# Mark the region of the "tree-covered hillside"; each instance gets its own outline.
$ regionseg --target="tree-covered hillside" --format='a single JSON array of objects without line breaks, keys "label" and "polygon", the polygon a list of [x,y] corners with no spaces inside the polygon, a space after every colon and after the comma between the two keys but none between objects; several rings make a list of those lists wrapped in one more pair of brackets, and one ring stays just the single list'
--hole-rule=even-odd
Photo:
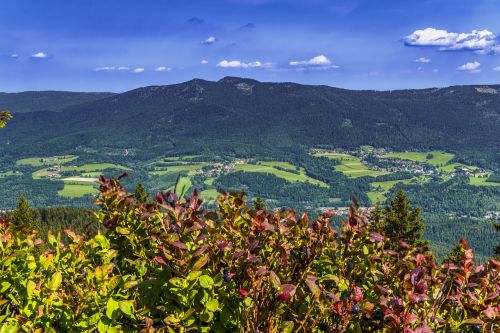
[{"label": "tree-covered hillside", "polygon": [[[191,150],[196,143],[207,149],[223,152],[234,152],[267,148],[271,150],[309,146],[359,147],[366,144],[397,149],[444,149],[474,151],[480,154],[497,149],[499,144],[498,130],[500,122],[500,86],[490,86],[488,90],[473,86],[464,86],[436,89],[379,92],[373,91],[352,91],[324,86],[308,86],[291,83],[264,83],[247,79],[227,77],[215,83],[197,79],[176,85],[145,87],[92,102],[65,108],[63,113],[43,112],[20,114],[12,121],[11,126],[0,134],[1,149],[7,152],[18,151],[51,151],[55,153],[70,151],[82,146],[100,149],[104,147],[141,149],[141,156],[159,152]],[[498,163],[498,157],[494,153],[479,157]]]}]

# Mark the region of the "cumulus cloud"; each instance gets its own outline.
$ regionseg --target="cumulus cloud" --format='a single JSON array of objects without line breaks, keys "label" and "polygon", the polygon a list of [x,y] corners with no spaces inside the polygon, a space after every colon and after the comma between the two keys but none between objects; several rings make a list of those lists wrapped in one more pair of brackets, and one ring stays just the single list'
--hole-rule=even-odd
[{"label": "cumulus cloud", "polygon": [[32,54],[31,57],[34,58],[42,59],[43,58],[47,58],[47,54],[42,52],[37,52],[39,53]]},{"label": "cumulus cloud", "polygon": [[15,59],[16,59],[20,56],[17,54],[12,54],[8,57]]},{"label": "cumulus cloud", "polygon": [[208,61],[204,59],[199,62],[202,64],[208,64]]},{"label": "cumulus cloud", "polygon": [[137,67],[139,68],[136,68],[132,71],[135,73],[141,73],[145,71],[145,69],[141,67]]},{"label": "cumulus cloud", "polygon": [[106,66],[102,67],[98,67],[93,70],[97,72],[104,71],[112,71],[116,70],[116,67],[112,66]]},{"label": "cumulus cloud", "polygon": [[489,53],[494,52],[499,46],[497,43],[497,36],[489,30],[474,30],[471,32],[462,33],[450,32],[443,30],[432,28],[427,28],[422,30],[417,30],[411,34],[405,37],[404,41],[406,46],[421,46],[436,47],[441,51],[477,51],[481,53]]},{"label": "cumulus cloud", "polygon": [[227,60],[223,60],[217,64],[217,67],[226,68],[267,68],[271,67],[271,63],[263,63],[259,61],[251,62],[248,63],[242,62],[238,60],[233,60],[229,61]]},{"label": "cumulus cloud", "polygon": [[459,71],[475,73],[476,73],[480,72],[480,68],[481,64],[479,62],[475,61],[473,62],[468,62],[456,68]]},{"label": "cumulus cloud", "polygon": [[500,71],[500,66],[496,66],[498,67],[493,68],[494,71]]},{"label": "cumulus cloud", "polygon": [[201,43],[204,45],[211,45],[215,43],[216,42],[216,38],[212,36],[209,37]]},{"label": "cumulus cloud", "polygon": [[170,71],[171,69],[170,67],[160,66],[156,68],[155,71],[159,72]]},{"label": "cumulus cloud", "polygon": [[431,59],[423,57],[421,57],[417,59],[416,58],[415,62],[420,63],[427,63],[431,62]]},{"label": "cumulus cloud", "polygon": [[299,67],[303,67],[320,68],[324,69],[333,68],[338,68],[338,66],[333,64],[332,63],[330,59],[323,55],[319,55],[317,56],[312,58],[308,60],[298,61],[291,61],[290,60],[289,65]]}]

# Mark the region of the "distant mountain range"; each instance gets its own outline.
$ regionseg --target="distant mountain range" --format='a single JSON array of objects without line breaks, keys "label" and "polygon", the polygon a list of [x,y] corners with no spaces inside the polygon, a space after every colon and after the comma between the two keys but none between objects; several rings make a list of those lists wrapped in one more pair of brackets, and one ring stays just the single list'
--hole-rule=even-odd
[{"label": "distant mountain range", "polygon": [[108,97],[113,96],[113,93],[102,92],[76,92],[54,91],[26,91],[28,92],[12,93],[0,93],[0,109],[7,109],[14,113],[40,111],[61,111],[67,107],[94,101]]},{"label": "distant mountain range", "polygon": [[[500,146],[500,85],[480,86],[458,86],[417,90],[379,91],[355,91],[324,86],[316,86],[291,83],[266,83],[238,77],[227,77],[215,82],[196,79],[178,84],[140,88],[119,94],[103,93],[32,92],[14,94],[0,94],[0,109],[9,109],[17,113],[7,128],[0,132],[0,151],[33,153],[43,151],[54,153],[68,152],[77,148],[108,149],[136,149],[147,158],[148,152],[191,151],[198,149],[207,149],[224,152],[234,151],[233,147],[267,148],[271,150],[318,146],[353,147],[368,145],[400,149],[436,149],[496,152]],[[499,158],[494,152],[492,159]]]}]

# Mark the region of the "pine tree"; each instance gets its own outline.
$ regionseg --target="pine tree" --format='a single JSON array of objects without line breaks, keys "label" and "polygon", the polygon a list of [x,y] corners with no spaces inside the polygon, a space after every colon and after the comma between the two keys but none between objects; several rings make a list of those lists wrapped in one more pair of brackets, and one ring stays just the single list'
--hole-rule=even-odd
[{"label": "pine tree", "polygon": [[253,201],[253,203],[255,210],[266,210],[266,206],[265,202],[262,198],[258,197]]},{"label": "pine tree", "polygon": [[[496,246],[495,251],[495,255],[498,257],[500,257],[500,244]],[[496,232],[500,232],[500,224],[495,224],[494,227],[495,225]]]},{"label": "pine tree", "polygon": [[390,206],[385,207],[382,213],[382,217],[379,223],[379,227],[383,230],[384,234],[389,238],[392,245],[397,245],[400,241],[404,241],[412,246],[420,246],[428,244],[422,238],[425,227],[425,223],[420,214],[420,209],[418,208],[411,210],[409,200],[402,190],[398,190],[396,197],[391,200]]},{"label": "pine tree", "polygon": [[22,193],[19,198],[18,203],[16,208],[13,212],[11,216],[11,220],[14,225],[20,228],[25,229],[38,229],[38,225],[35,218],[34,213],[29,204],[25,196]]},{"label": "pine tree", "polygon": [[139,182],[136,187],[134,192],[134,196],[137,202],[140,203],[147,203],[149,200],[149,195],[146,191],[144,186],[142,182]]}]

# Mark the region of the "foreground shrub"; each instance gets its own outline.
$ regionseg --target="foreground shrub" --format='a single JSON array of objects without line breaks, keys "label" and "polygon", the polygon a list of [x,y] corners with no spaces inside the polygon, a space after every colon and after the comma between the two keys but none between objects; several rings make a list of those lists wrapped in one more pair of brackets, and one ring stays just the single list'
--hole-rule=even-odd
[{"label": "foreground shrub", "polygon": [[473,266],[473,252],[463,240],[453,259],[438,267],[426,247],[413,247],[402,241],[393,246],[354,206],[340,233],[331,228],[330,213],[313,220],[289,210],[275,213],[251,209],[240,194],[225,194],[218,198],[218,211],[204,211],[198,191],[181,203],[173,193],[159,193],[153,203],[139,202],[122,188],[117,179],[101,179],[98,217],[107,229],[107,233],[85,238],[67,230],[68,244],[61,243],[60,236],[49,235],[47,245],[34,233],[26,233],[4,220],[0,227],[0,332],[329,332],[489,332],[497,329],[499,294],[499,262],[492,259],[485,265]]}]

